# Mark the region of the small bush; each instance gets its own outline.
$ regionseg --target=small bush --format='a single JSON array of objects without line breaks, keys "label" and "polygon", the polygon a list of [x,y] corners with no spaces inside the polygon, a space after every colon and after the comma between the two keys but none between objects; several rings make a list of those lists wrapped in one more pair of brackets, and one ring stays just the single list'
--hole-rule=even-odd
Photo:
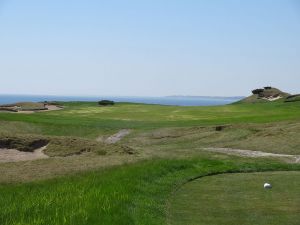
[{"label": "small bush", "polygon": [[114,101],[106,100],[102,100],[98,102],[99,105],[104,106],[114,105],[116,103]]},{"label": "small bush", "polygon": [[260,94],[265,90],[263,89],[256,89],[251,92],[254,94]]}]

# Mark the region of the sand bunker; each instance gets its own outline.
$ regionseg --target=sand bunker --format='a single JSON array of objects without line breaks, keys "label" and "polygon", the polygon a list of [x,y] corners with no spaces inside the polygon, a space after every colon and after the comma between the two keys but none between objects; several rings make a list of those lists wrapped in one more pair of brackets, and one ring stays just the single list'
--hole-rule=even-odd
[{"label": "sand bunker", "polygon": [[223,153],[231,155],[235,155],[245,157],[250,157],[254,158],[263,157],[275,157],[284,159],[288,159],[291,162],[296,163],[300,163],[300,156],[298,155],[279,154],[264,152],[260,151],[244,150],[239,149],[223,148],[205,148],[203,149],[209,151],[214,152]]},{"label": "sand bunker", "polygon": [[59,106],[53,105],[46,105],[45,107],[48,109],[40,110],[33,110],[19,111],[16,113],[29,114],[37,112],[45,112],[59,110],[63,109],[64,108]]},{"label": "sand bunker", "polygon": [[44,146],[44,147],[37,149],[33,152],[27,152],[21,151],[14,149],[0,149],[0,163],[3,162],[9,162],[28,161],[40,159],[48,158],[50,157],[43,153],[47,146]]},{"label": "sand bunker", "polygon": [[129,129],[123,129],[121,130],[117,133],[111,136],[105,140],[105,143],[110,144],[111,144],[115,143],[119,141],[126,136],[131,132]]},{"label": "sand bunker", "polygon": [[20,106],[16,105],[0,105],[0,112],[7,112],[16,113],[27,114],[31,114],[37,112],[45,112],[50,111],[59,110],[63,109],[63,107],[58,105],[47,104],[37,103],[20,103],[19,102]]}]

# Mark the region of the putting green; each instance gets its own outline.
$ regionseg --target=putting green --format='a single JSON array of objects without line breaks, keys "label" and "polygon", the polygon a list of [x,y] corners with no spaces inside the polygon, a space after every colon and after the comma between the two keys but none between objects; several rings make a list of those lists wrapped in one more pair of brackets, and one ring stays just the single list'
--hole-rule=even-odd
[{"label": "putting green", "polygon": [[[168,217],[170,224],[177,225],[236,225],[234,224],[243,225],[299,225],[300,217],[300,172],[264,172],[262,173],[224,174],[220,175],[204,177],[188,183],[172,195],[170,202],[169,214]],[[274,187],[269,190],[262,188],[265,182],[271,183]]]}]

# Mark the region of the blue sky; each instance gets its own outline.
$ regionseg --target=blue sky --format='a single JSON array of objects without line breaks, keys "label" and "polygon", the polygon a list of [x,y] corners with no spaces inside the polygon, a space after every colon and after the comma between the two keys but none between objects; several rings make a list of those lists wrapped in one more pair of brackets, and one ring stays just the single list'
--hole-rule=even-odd
[{"label": "blue sky", "polygon": [[49,1],[27,0],[0,0],[0,74],[1,84],[0,93],[19,94],[93,95],[144,96],[186,95],[217,95],[221,96],[248,95],[251,89],[267,85],[275,86],[292,93],[300,93],[300,1],[296,0],[184,0],[132,0],[124,1],[118,0],[101,1],[53,0]]}]

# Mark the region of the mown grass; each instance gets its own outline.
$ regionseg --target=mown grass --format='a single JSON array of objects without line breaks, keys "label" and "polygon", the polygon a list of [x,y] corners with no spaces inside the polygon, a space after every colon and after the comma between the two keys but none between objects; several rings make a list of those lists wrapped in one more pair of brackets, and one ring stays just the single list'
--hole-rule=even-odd
[{"label": "mown grass", "polygon": [[98,171],[44,181],[21,184],[0,185],[0,225],[7,225],[25,224],[36,225],[48,224],[56,225],[68,224],[73,225],[79,224],[84,225],[103,224],[130,225],[135,224],[139,225],[148,224],[166,224],[167,207],[166,203],[172,190],[190,178],[211,174],[229,172],[241,172],[275,170],[300,170],[299,165],[294,165],[282,164],[270,161],[255,161],[216,160],[205,158],[193,158],[195,159],[158,160],[147,161],[102,171]]},{"label": "mown grass", "polygon": [[[120,103],[110,107],[100,107],[91,102],[87,103],[78,102],[76,103],[64,103],[65,109],[57,111],[44,112],[26,115],[24,114],[4,113],[0,113],[0,121],[14,121],[14,126],[18,126],[18,121],[21,127],[25,123],[29,124],[33,127],[30,131],[34,133],[38,132],[47,135],[76,136],[81,136],[94,138],[99,134],[108,134],[124,128],[141,129],[141,130],[165,127],[184,127],[204,125],[222,124],[253,123],[264,123],[291,120],[300,120],[299,114],[300,102],[288,103],[278,102],[255,104],[235,104],[223,106],[197,107],[185,107]],[[4,128],[1,126],[0,131]]]},{"label": "mown grass", "polygon": [[[268,224],[277,225],[285,224],[294,225],[298,225],[300,220],[300,200],[299,196],[300,190],[300,171],[296,172],[270,172],[242,174],[227,174],[205,177],[186,184],[171,197],[170,221],[172,225],[211,225],[230,225],[234,224],[253,225],[251,224],[262,225]],[[271,183],[273,187],[271,190],[265,190],[262,185],[266,182]]]}]

